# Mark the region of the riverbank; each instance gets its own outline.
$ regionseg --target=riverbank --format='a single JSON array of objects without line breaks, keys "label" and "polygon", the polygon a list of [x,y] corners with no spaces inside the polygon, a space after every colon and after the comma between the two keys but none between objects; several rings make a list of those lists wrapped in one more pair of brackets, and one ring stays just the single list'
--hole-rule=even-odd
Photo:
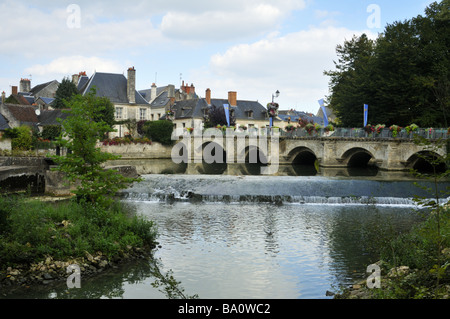
[{"label": "riverbank", "polygon": [[44,200],[28,198],[24,196],[0,197],[0,296],[2,289],[12,289],[16,287],[26,287],[32,285],[45,285],[68,279],[67,267],[71,265],[79,265],[83,277],[93,276],[106,270],[133,259],[149,257],[156,246],[156,231],[152,222],[136,216],[131,212],[127,211],[121,203],[117,202],[109,208],[104,208],[94,204],[78,203],[72,200],[59,200],[48,198]]},{"label": "riverbank", "polygon": [[446,205],[441,207],[434,206],[427,218],[408,232],[386,242],[380,250],[381,261],[377,262],[380,272],[379,281],[381,287],[369,290],[366,280],[358,282],[335,295],[334,299],[450,299],[450,208]]}]

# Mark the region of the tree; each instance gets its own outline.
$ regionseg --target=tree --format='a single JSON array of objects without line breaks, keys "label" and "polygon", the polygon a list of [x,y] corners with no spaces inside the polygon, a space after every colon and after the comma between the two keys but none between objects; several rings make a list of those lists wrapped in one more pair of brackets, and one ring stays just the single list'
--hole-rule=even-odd
[{"label": "tree", "polygon": [[[205,123],[205,127],[215,127],[218,125],[228,125],[226,118],[225,111],[226,110],[222,107],[218,107],[214,105],[212,107],[208,109],[207,117]],[[235,120],[230,111],[230,126],[235,126]]]},{"label": "tree", "polygon": [[74,96],[78,94],[78,90],[75,84],[67,78],[64,78],[61,83],[60,83],[56,92],[55,99],[53,106],[58,109],[65,108],[66,108],[66,103]]},{"label": "tree", "polygon": [[142,129],[145,134],[145,136],[149,138],[153,141],[158,142],[164,145],[170,145],[173,143],[172,138],[172,134],[174,126],[173,127],[173,122],[165,120],[160,120],[154,121],[145,122]]},{"label": "tree", "polygon": [[[338,62],[335,62],[336,67],[336,71],[326,71],[324,74],[331,77],[330,84],[330,89],[332,94],[329,100],[330,106],[339,118],[343,126],[359,127],[363,125],[363,104],[371,104],[373,95],[370,83],[372,76],[372,68],[375,42],[369,39],[365,33],[359,37],[353,37],[353,39],[344,43],[344,45],[338,45],[336,50],[339,58]],[[368,116],[373,117],[372,112]]]},{"label": "tree", "polygon": [[433,3],[425,11],[425,15],[387,25],[383,33],[375,40],[370,40],[364,34],[340,45],[336,49],[339,59],[335,62],[336,70],[326,71],[325,75],[330,76],[330,90],[329,105],[333,109],[344,126],[362,126],[363,104],[369,104],[369,123],[406,126],[414,122],[423,127],[447,127],[450,108],[450,53],[448,49],[450,45],[450,21],[449,16],[450,0],[444,0],[439,3]]},{"label": "tree", "polygon": [[108,133],[113,131],[112,126],[105,122],[99,114],[100,110],[95,107],[102,101],[95,94],[95,89],[85,96],[75,95],[67,105],[71,110],[64,111],[70,114],[62,123],[63,134],[58,138],[57,143],[71,151],[65,156],[54,156],[55,161],[59,165],[58,170],[64,172],[67,176],[68,180],[73,183],[79,183],[75,193],[79,201],[83,201],[105,205],[109,205],[114,195],[119,190],[127,187],[137,179],[125,178],[116,171],[109,169],[104,169],[103,165],[105,162],[119,158],[119,157],[102,151],[96,147],[97,141]]}]

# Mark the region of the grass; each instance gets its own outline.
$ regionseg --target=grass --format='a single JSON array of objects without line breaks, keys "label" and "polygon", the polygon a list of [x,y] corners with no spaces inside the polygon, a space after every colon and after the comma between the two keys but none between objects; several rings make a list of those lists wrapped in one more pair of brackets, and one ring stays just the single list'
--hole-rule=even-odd
[{"label": "grass", "polygon": [[78,203],[74,201],[67,201],[56,203],[42,202],[38,200],[30,200],[23,197],[5,196],[0,196],[0,268],[22,264],[38,262],[50,256],[55,260],[65,260],[84,256],[86,252],[94,253],[99,252],[108,257],[112,257],[129,247],[154,247],[156,232],[153,222],[139,217],[129,215],[122,204],[118,202],[107,208],[98,205]]}]

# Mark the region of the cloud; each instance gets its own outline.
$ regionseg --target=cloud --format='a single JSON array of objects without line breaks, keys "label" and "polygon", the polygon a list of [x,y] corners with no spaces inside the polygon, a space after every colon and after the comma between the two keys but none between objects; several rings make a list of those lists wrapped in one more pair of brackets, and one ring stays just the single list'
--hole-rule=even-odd
[{"label": "cloud", "polygon": [[73,15],[78,13],[68,10],[63,3],[59,8],[54,5],[47,7],[42,4],[30,7],[18,2],[8,0],[0,5],[0,20],[2,24],[0,31],[2,38],[2,44],[0,48],[0,54],[6,56],[14,56],[19,55],[29,58],[33,58],[45,56],[54,57],[73,54],[96,55],[113,51],[126,50],[130,47],[142,48],[155,41],[161,41],[160,33],[153,25],[149,18],[144,17],[133,19],[102,20],[102,16],[96,16],[95,11],[91,11],[86,7],[80,6],[79,17],[79,27],[73,27]]},{"label": "cloud", "polygon": [[40,64],[34,65],[26,69],[25,72],[34,76],[46,78],[62,79],[63,77],[78,73],[81,71],[86,71],[89,75],[96,71],[103,72],[118,73],[122,73],[126,68],[117,61],[109,60],[96,57],[72,56],[58,58],[47,64]]},{"label": "cloud", "polygon": [[[250,44],[243,44],[230,47],[226,52],[212,56],[210,62],[208,71],[200,75],[208,79],[209,83],[205,81],[200,85],[213,86],[211,90],[222,96],[226,96],[226,90],[235,90],[242,93],[239,98],[246,99],[258,100],[264,105],[269,101],[273,92],[280,89],[281,95],[279,99],[281,107],[285,109],[292,108],[313,112],[317,111],[318,107],[317,100],[328,94],[328,84],[329,78],[323,75],[323,71],[335,69],[332,61],[336,60],[336,46],[363,32],[330,26],[328,27],[312,27],[307,30],[295,32],[285,35],[272,36]],[[374,38],[377,36],[366,31],[369,37]]]},{"label": "cloud", "polygon": [[268,31],[272,31],[291,11],[303,9],[306,5],[304,0],[294,0],[272,1],[259,0],[243,1],[231,0],[233,1],[211,1],[215,6],[207,6],[198,12],[190,12],[174,9],[165,14],[160,25],[160,29],[163,35],[172,38],[187,40],[202,41],[218,41],[227,40],[263,34]]}]

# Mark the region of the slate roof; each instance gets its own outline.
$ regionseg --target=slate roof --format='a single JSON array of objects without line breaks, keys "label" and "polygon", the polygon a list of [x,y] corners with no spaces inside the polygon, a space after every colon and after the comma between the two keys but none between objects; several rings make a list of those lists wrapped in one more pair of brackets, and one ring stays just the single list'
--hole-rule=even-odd
[{"label": "slate roof", "polygon": [[54,80],[52,81],[40,84],[32,88],[29,93],[31,95],[35,95],[42,90],[51,84],[56,81],[56,82],[58,81]]},{"label": "slate roof", "polygon": [[[229,104],[228,99],[211,99],[211,105],[209,106],[204,98],[197,99],[185,100],[176,102],[173,109],[175,112],[175,119],[190,118],[204,118],[204,110],[213,107],[211,106],[221,107],[225,104]],[[266,117],[267,109],[260,104],[259,102],[255,101],[251,101],[237,100],[237,106],[233,108],[234,110],[234,116],[236,120],[246,120],[250,119],[255,120],[268,120],[268,117]],[[253,111],[253,116],[249,119],[248,111]]]},{"label": "slate roof", "polygon": [[[93,75],[85,85],[85,86],[81,88],[80,93],[83,95],[87,94],[91,89],[95,87],[96,91],[96,95],[99,97],[105,97],[109,98],[112,103],[128,104],[127,85],[127,78],[122,74],[102,73],[98,72]],[[136,104],[148,104],[148,103],[137,90],[135,94],[136,100]]]},{"label": "slate roof", "polygon": [[10,127],[7,120],[6,119],[1,113],[0,116],[0,131],[3,131],[7,129],[10,129]]},{"label": "slate roof", "polygon": [[45,110],[41,111],[40,115],[38,115],[39,124],[40,126],[53,125],[60,125],[60,121],[59,123],[58,119],[65,120],[70,114],[67,113],[60,109],[55,109],[57,110]]},{"label": "slate roof", "polygon": [[15,119],[23,123],[37,123],[38,121],[37,114],[36,116],[35,110],[36,109],[31,106],[20,105],[8,104],[4,104],[4,107],[8,109],[8,110]]}]

